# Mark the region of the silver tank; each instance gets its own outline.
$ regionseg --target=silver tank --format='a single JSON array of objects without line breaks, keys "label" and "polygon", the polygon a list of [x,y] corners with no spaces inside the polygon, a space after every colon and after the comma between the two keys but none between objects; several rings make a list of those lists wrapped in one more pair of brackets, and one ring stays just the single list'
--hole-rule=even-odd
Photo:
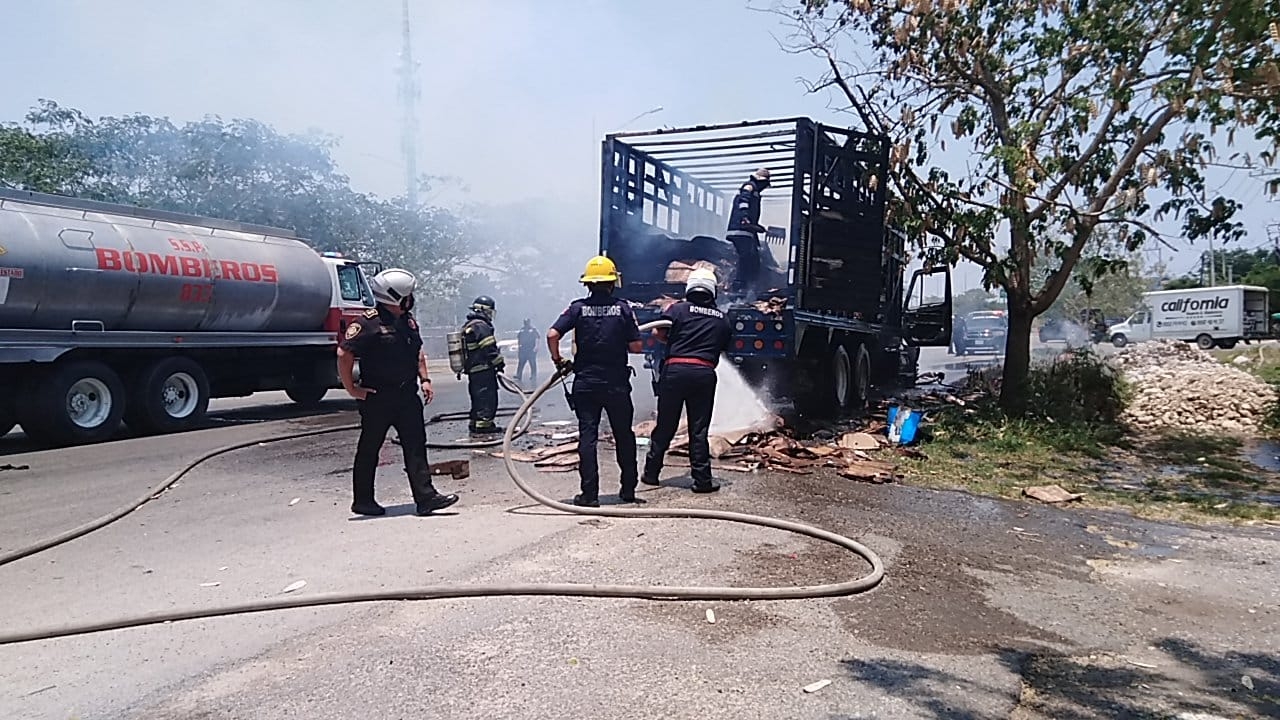
[{"label": "silver tank", "polygon": [[329,270],[320,254],[284,230],[18,191],[0,190],[0,328],[69,330],[78,329],[170,331],[297,332],[321,330],[333,294]]}]

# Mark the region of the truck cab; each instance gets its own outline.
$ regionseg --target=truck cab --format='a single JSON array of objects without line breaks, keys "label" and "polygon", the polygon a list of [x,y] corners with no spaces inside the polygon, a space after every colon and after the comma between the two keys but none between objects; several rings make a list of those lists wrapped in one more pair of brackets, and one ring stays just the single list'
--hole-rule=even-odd
[{"label": "truck cab", "polygon": [[[948,346],[951,332],[950,268],[924,266],[907,278],[910,238],[886,224],[886,180],[890,142],[886,137],[821,124],[804,117],[608,135],[602,143],[600,252],[615,261],[625,282],[617,293],[631,303],[641,323],[656,319],[667,305],[680,299],[689,272],[698,267],[714,270],[720,285],[721,304],[734,330],[727,356],[755,386],[769,388],[776,399],[791,399],[802,412],[829,415],[865,407],[871,386],[914,382],[919,346]],[[770,169],[770,185],[762,192],[760,224],[768,229],[757,240],[762,261],[757,293],[729,295],[738,264],[737,250],[725,236],[733,197],[757,168]],[[643,341],[656,380],[664,358],[664,347],[651,335]],[[926,281],[938,285],[926,294]]]},{"label": "truck cab", "polygon": [[381,271],[381,264],[373,262],[359,262],[345,258],[341,252],[321,252],[320,254],[331,273],[332,297],[330,309],[324,325],[325,331],[335,333],[335,337],[340,340],[350,322],[360,317],[368,310],[376,306],[367,277]]},{"label": "truck cab", "polygon": [[1150,341],[1153,336],[1151,313],[1149,309],[1143,308],[1135,312],[1122,322],[1111,326],[1107,330],[1107,334],[1114,346],[1120,348],[1130,343]]}]

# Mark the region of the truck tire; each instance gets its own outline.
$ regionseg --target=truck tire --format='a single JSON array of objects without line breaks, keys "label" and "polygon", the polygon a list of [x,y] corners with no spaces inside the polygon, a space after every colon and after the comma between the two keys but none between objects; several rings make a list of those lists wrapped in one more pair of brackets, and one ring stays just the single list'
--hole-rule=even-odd
[{"label": "truck tire", "polygon": [[833,346],[830,363],[832,400],[838,412],[843,412],[853,406],[855,390],[854,363],[847,349],[843,343],[838,343]]},{"label": "truck tire", "polygon": [[145,368],[131,388],[130,403],[125,415],[126,423],[133,429],[143,433],[166,433],[188,430],[198,425],[204,420],[210,397],[210,390],[207,375],[199,364],[185,357],[175,356],[162,359]]},{"label": "truck tire", "polygon": [[1201,334],[1195,338],[1196,346],[1205,351],[1212,349],[1215,345],[1215,341],[1209,334]]},{"label": "truck tire", "polygon": [[119,429],[126,405],[124,385],[117,373],[105,364],[95,361],[74,361],[56,364],[37,378],[20,398],[18,406],[18,420],[29,437],[39,443],[66,446],[98,442],[108,439]]},{"label": "truck tire", "polygon": [[1114,347],[1121,348],[1125,347],[1127,344],[1127,338],[1123,333],[1118,333],[1112,336],[1111,341]]},{"label": "truck tire", "polygon": [[291,384],[285,390],[287,396],[298,405],[307,408],[317,407],[328,392],[328,388],[315,384]]},{"label": "truck tire", "polygon": [[852,402],[849,408],[861,413],[865,411],[869,403],[871,386],[871,377],[872,373],[870,356],[864,344],[858,343],[853,354],[853,377],[854,381]]},{"label": "truck tire", "polygon": [[0,399],[0,437],[7,435],[17,424],[17,420],[15,411],[9,398]]}]

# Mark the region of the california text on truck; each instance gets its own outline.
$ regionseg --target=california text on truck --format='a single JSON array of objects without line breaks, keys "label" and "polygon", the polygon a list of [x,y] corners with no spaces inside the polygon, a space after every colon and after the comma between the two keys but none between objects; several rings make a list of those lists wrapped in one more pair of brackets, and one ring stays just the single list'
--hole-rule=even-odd
[{"label": "california text on truck", "polygon": [[124,423],[139,433],[185,430],[200,425],[211,398],[245,396],[258,391],[283,390],[297,403],[317,404],[328,390],[339,387],[334,350],[345,324],[374,305],[361,264],[331,253],[319,254],[289,230],[23,191],[0,189],[0,436],[19,424],[30,438],[50,445],[67,445],[110,438]]},{"label": "california text on truck", "polygon": [[[754,385],[768,385],[776,397],[792,399],[801,410],[830,415],[864,405],[872,385],[915,381],[919,346],[948,346],[951,321],[950,268],[926,268],[912,274],[910,289],[903,283],[908,260],[906,235],[886,226],[886,176],[891,142],[885,137],[824,125],[804,117],[609,135],[603,140],[600,251],[618,264],[623,280],[619,293],[634,305],[641,323],[657,318],[665,304],[678,297],[692,267],[711,265],[724,286],[734,270],[737,252],[725,236],[731,199],[756,168],[769,168],[772,182],[762,196],[761,224],[776,220],[761,241],[761,292],[724,305],[734,332],[728,355]],[[651,369],[660,367],[663,348],[651,335],[644,341]],[[941,297],[920,297],[927,277],[939,280]]]}]

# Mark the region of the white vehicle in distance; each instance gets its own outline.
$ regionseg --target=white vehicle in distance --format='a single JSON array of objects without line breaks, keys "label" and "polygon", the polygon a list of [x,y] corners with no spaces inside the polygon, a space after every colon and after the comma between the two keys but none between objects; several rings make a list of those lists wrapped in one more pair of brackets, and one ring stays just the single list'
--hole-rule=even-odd
[{"label": "white vehicle in distance", "polygon": [[1108,335],[1113,345],[1123,348],[1126,344],[1157,339],[1172,339],[1195,343],[1203,351],[1214,348],[1231,349],[1240,341],[1263,340],[1269,337],[1269,293],[1267,288],[1258,286],[1234,285],[1144,293],[1142,306],[1126,320],[1108,328]]}]

